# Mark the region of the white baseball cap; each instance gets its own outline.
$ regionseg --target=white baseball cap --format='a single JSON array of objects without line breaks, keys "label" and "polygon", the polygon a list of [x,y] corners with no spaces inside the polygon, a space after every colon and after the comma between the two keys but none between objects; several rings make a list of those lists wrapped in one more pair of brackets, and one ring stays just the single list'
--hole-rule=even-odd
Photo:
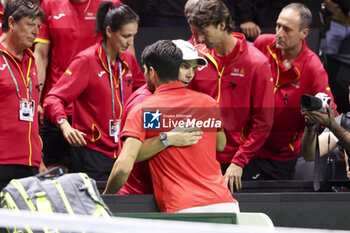
[{"label": "white baseball cap", "polygon": [[180,39],[176,39],[178,40],[172,40],[173,43],[182,51],[183,55],[183,60],[197,60],[198,65],[206,66],[207,65],[207,61],[206,59],[199,56],[197,51],[193,45],[187,41]]}]

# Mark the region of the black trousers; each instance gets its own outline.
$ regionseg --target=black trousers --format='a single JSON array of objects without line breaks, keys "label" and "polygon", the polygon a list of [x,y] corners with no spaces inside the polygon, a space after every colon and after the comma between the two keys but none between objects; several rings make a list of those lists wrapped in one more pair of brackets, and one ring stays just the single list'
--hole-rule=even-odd
[{"label": "black trousers", "polygon": [[0,190],[1,190],[13,179],[23,178],[26,177],[36,175],[38,172],[38,167],[29,166],[23,165],[0,165]]},{"label": "black trousers", "polygon": [[68,170],[70,172],[68,173],[82,172],[86,173],[89,177],[94,179],[98,181],[107,181],[116,159],[110,158],[99,152],[86,147],[72,147],[71,156],[71,164]]},{"label": "black trousers", "polygon": [[[46,166],[49,166],[55,164],[60,164],[69,167],[70,163],[70,159],[71,147],[69,143],[65,139],[60,129],[55,125],[51,123],[48,119],[44,118],[44,123],[40,130],[40,135],[43,141],[43,161]],[[72,120],[72,116],[68,116],[68,121],[71,125]]]},{"label": "black trousers", "polygon": [[[297,158],[287,161],[280,161],[269,159],[261,158],[257,157],[250,160],[250,162],[244,167],[242,176],[242,180],[289,180],[293,179]],[[227,167],[231,164],[221,164],[222,173],[225,174]]]}]

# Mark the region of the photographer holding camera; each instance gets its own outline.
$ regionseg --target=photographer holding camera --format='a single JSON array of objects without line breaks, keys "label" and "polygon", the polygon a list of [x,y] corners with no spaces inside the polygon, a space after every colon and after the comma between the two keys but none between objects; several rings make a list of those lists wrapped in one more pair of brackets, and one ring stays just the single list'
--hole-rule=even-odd
[{"label": "photographer holding camera", "polygon": [[[305,118],[306,122],[306,126],[302,137],[301,148],[301,152],[306,162],[307,161],[315,161],[315,152],[317,132],[316,127],[316,122],[330,130],[324,132],[318,136],[319,144],[319,151],[321,157],[325,155],[330,151],[334,149],[338,144],[342,145],[344,149],[348,150],[350,146],[350,132],[339,124],[338,117],[340,120],[341,116],[335,117],[334,111],[330,108],[330,102],[326,103],[323,99],[323,106],[319,109],[308,106],[302,105],[311,102],[305,101],[305,97],[303,96],[300,102],[301,108],[301,113]],[[346,167],[346,174],[349,180],[350,178],[350,174],[347,155],[348,154],[344,153],[345,157]],[[350,100],[350,94],[349,96],[349,102]]]}]

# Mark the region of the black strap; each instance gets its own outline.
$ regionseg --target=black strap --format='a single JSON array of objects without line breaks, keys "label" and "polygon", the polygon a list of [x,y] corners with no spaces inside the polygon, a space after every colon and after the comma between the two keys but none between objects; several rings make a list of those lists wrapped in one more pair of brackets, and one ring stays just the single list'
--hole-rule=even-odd
[{"label": "black strap", "polygon": [[329,179],[331,175],[330,173],[331,171],[332,161],[330,158],[330,134],[328,137],[328,152],[327,156],[323,156],[323,157],[320,156],[319,143],[319,135],[323,132],[324,128],[318,123],[316,125],[316,146],[315,151],[314,172],[314,176],[313,185],[314,191],[321,191],[327,189]]},{"label": "black strap", "polygon": [[319,146],[319,140],[318,138],[319,134],[319,130],[320,126],[318,123],[316,126],[316,144],[315,153],[314,170],[314,174],[313,185],[314,191],[319,191],[321,188],[320,181],[321,183],[321,162]]},{"label": "black strap", "polygon": [[[54,167],[52,168],[47,171],[36,175],[37,178],[45,178],[58,177],[64,174],[63,173],[63,172],[61,168],[59,167]],[[54,172],[56,172],[57,170],[57,175],[49,175],[52,174]]]}]

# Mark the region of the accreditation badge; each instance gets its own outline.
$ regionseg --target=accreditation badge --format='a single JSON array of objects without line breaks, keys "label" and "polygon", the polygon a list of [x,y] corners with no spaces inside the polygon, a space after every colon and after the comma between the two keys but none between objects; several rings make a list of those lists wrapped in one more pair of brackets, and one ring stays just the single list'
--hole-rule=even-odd
[{"label": "accreditation badge", "polygon": [[28,99],[24,98],[20,98],[19,103],[19,119],[22,121],[26,121],[33,122],[35,106],[35,101],[33,100]]},{"label": "accreditation badge", "polygon": [[110,129],[110,136],[114,137],[114,142],[117,143],[119,142],[119,138],[120,128],[121,119],[117,119],[115,120],[111,120],[109,121]]}]

